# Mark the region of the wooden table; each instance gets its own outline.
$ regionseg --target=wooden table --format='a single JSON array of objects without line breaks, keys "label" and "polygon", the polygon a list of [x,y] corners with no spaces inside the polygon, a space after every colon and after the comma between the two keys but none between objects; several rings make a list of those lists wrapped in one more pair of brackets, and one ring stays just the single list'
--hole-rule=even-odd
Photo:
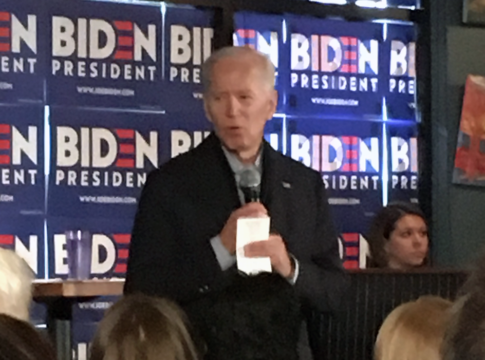
[{"label": "wooden table", "polygon": [[53,297],[68,297],[66,298],[79,297],[107,296],[114,295],[121,295],[123,290],[124,280],[105,280],[69,281],[62,281],[51,280],[47,281],[34,281],[34,298]]},{"label": "wooden table", "polygon": [[33,294],[36,301],[47,304],[48,309],[47,324],[48,330],[55,343],[58,360],[72,360],[72,341],[71,337],[72,315],[72,305],[76,302],[100,296],[113,296],[122,295],[124,283],[124,280],[94,280],[80,281],[40,280],[34,282]]}]

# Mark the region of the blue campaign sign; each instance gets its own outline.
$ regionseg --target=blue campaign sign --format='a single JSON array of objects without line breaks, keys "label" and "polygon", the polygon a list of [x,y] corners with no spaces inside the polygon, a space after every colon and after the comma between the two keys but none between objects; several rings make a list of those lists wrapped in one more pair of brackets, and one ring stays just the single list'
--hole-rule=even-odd
[{"label": "blue campaign sign", "polygon": [[264,139],[271,145],[273,149],[283,154],[286,154],[286,140],[284,137],[283,129],[285,118],[276,116],[267,122],[264,131]]},{"label": "blue campaign sign", "polygon": [[161,13],[159,4],[152,5],[85,1],[76,0],[68,3],[61,0],[52,0],[47,3],[49,40],[48,46],[49,58],[47,85],[47,100],[50,105],[78,105],[124,108],[161,109],[163,102],[162,96],[161,25]]},{"label": "blue campaign sign", "polygon": [[8,216],[2,215],[2,219],[0,222],[0,247],[10,249],[16,252],[19,256],[23,258],[35,274],[36,278],[41,279],[45,278],[45,255],[44,232],[44,217],[36,215],[28,216],[19,215],[15,216]]},{"label": "blue campaign sign", "polygon": [[47,306],[47,304],[39,301],[34,300],[32,303],[29,314],[29,322],[33,325],[37,327],[45,327],[48,321],[47,316],[48,311]]},{"label": "blue campaign sign", "polygon": [[416,30],[414,25],[408,25],[388,24],[387,36],[382,67],[386,73],[385,95],[386,99],[388,118],[398,120],[416,120],[416,68],[415,63],[416,41]]},{"label": "blue campaign sign", "polygon": [[42,106],[0,105],[0,214],[43,214],[45,205],[44,156],[44,112]]},{"label": "blue campaign sign", "polygon": [[72,360],[84,360],[89,359],[90,350],[90,346],[95,336],[98,325],[98,323],[94,322],[83,322],[73,321],[71,327],[71,335],[72,343],[71,341],[72,351]]},{"label": "blue campaign sign", "polygon": [[136,212],[137,200],[149,172],[158,166],[163,156],[160,151],[164,144],[163,140],[169,128],[163,114],[120,111],[108,111],[52,107],[50,115],[52,152],[49,181],[48,208],[48,215],[79,217],[93,217],[132,218]]},{"label": "blue campaign sign", "polygon": [[99,323],[108,309],[121,298],[118,296],[100,296],[93,300],[87,301],[77,302],[72,305],[72,326],[71,330],[73,357],[73,360],[85,360],[89,358],[89,352],[90,344],[93,340]]},{"label": "blue campaign sign", "polygon": [[387,5],[390,6],[398,7],[411,8],[419,8],[420,6],[421,1],[419,0],[387,0]]},{"label": "blue campaign sign", "polygon": [[286,19],[291,43],[288,48],[290,53],[290,72],[288,73],[287,114],[316,116],[331,119],[380,119],[382,114],[382,100],[385,76],[380,65],[383,47],[383,25],[377,23],[351,22],[287,15]]},{"label": "blue campaign sign", "polygon": [[164,121],[165,131],[161,134],[160,147],[160,165],[175,157],[192,149],[200,144],[211,132],[213,128],[212,123],[202,114],[195,114],[183,111],[171,112],[164,116]]},{"label": "blue campaign sign", "polygon": [[[213,126],[211,122],[204,117],[187,114],[183,112],[169,114],[164,117],[166,126],[166,131],[161,132],[160,151],[160,165],[171,159],[192,149],[199,145],[204,139],[208,137],[213,130]],[[282,118],[275,117],[267,122],[264,133],[265,140],[269,142],[275,150],[283,152]]]},{"label": "blue campaign sign", "polygon": [[402,122],[389,122],[387,125],[387,135],[388,143],[387,147],[389,155],[388,157],[389,161],[388,167],[389,171],[389,182],[388,187],[389,201],[401,201],[418,203],[419,160],[418,151],[418,127],[416,123]]},{"label": "blue campaign sign", "polygon": [[65,232],[69,230],[76,230],[87,231],[91,236],[91,253],[88,253],[82,260],[84,265],[89,267],[91,278],[125,278],[133,220],[123,219],[124,220],[93,218],[71,218],[47,217],[48,243],[48,256],[49,262],[48,277],[66,279],[69,273],[68,262],[68,256]]},{"label": "blue campaign sign", "polygon": [[360,232],[366,229],[370,220],[374,214],[382,205],[382,186],[381,182],[382,172],[382,143],[381,139],[382,129],[381,123],[377,122],[348,121],[336,120],[318,120],[300,117],[288,120],[288,143],[289,147],[287,155],[321,173],[327,191],[337,227],[339,233]]},{"label": "blue campaign sign", "polygon": [[0,5],[0,103],[41,103],[44,98],[44,82],[46,51],[45,43],[47,34],[45,13],[42,6],[35,6],[35,2],[28,0],[4,0]]},{"label": "blue campaign sign", "polygon": [[285,93],[287,85],[289,66],[288,56],[289,54],[285,37],[286,31],[284,28],[283,16],[277,15],[260,14],[251,12],[236,12],[234,20],[236,30],[234,36],[234,46],[248,46],[253,48],[268,56],[275,67],[276,73],[276,88],[279,94],[277,112],[284,112],[285,106]]},{"label": "blue campaign sign", "polygon": [[213,40],[214,32],[213,28],[214,14],[213,10],[205,10],[189,7],[171,6],[167,5],[164,23],[164,91],[166,100],[163,107],[169,112],[176,112],[183,111],[189,114],[203,115],[202,95],[203,89],[201,67],[203,63],[211,54],[213,47]]}]

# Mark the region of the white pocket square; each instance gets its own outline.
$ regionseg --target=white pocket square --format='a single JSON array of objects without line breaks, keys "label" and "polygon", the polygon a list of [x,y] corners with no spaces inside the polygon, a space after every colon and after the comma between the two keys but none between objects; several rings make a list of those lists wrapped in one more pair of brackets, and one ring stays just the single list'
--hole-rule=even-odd
[{"label": "white pocket square", "polygon": [[290,189],[291,188],[291,184],[287,182],[282,182],[282,186],[287,189]]}]

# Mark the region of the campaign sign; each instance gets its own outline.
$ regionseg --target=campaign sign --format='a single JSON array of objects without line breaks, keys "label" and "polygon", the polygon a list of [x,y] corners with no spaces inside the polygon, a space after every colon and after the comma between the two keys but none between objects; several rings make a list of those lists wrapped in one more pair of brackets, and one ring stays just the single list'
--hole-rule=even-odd
[{"label": "campaign sign", "polygon": [[47,319],[47,304],[40,302],[34,300],[31,305],[29,315],[29,322],[36,327],[40,328],[44,328],[46,327]]},{"label": "campaign sign", "polygon": [[[186,113],[172,113],[165,116],[167,127],[168,131],[164,131],[162,135],[160,157],[160,165],[167,161],[196,147],[205,139],[210,135],[213,130],[213,126],[211,122],[204,117],[187,115]],[[283,153],[283,136],[282,132],[283,122],[283,117],[276,117],[267,121],[264,131],[264,138],[271,144],[274,149]]]},{"label": "campaign sign", "polygon": [[382,114],[382,98],[385,77],[380,64],[383,48],[383,25],[377,23],[351,22],[287,15],[286,18],[290,40],[289,52],[290,62],[290,71],[288,75],[287,114],[296,115],[310,115],[332,119],[379,119]]},{"label": "campaign sign", "polygon": [[345,269],[363,269],[367,268],[368,260],[370,257],[370,253],[369,246],[364,234],[367,229],[360,230],[360,231],[350,229],[354,227],[349,221],[342,225],[347,228],[346,232],[341,232],[338,239],[340,256]]},{"label": "campaign sign", "polygon": [[35,215],[29,216],[18,215],[13,217],[2,215],[2,219],[0,222],[0,247],[10,249],[16,252],[19,256],[23,258],[35,274],[36,278],[41,279],[45,278],[45,255],[44,232],[44,217]]},{"label": "campaign sign", "polygon": [[382,163],[383,145],[381,140],[382,126],[379,122],[346,121],[342,120],[318,120],[307,118],[297,118],[288,121],[288,140],[289,150],[286,154],[320,173],[325,186],[336,224],[339,233],[356,232],[364,231],[377,210],[382,207]]},{"label": "campaign sign", "polygon": [[385,41],[385,48],[382,68],[386,73],[385,93],[387,108],[387,115],[388,119],[404,120],[416,120],[416,68],[415,63],[416,41],[416,30],[414,25],[407,25],[387,24],[387,38]]},{"label": "campaign sign", "polygon": [[41,103],[44,98],[44,80],[46,52],[45,40],[47,34],[45,23],[46,18],[42,6],[35,6],[35,2],[27,0],[4,0],[0,5],[0,102],[5,103]]},{"label": "campaign sign", "polygon": [[264,139],[271,145],[274,150],[278,151],[283,154],[286,154],[286,139],[283,127],[284,127],[285,117],[276,116],[267,122],[264,131]]},{"label": "campaign sign", "polygon": [[194,114],[183,111],[171,112],[166,114],[163,121],[165,131],[161,132],[160,149],[160,156],[159,163],[163,164],[169,160],[198,146],[203,140],[209,136],[212,131],[213,127],[212,123],[206,118],[204,114]]},{"label": "campaign sign", "polygon": [[387,6],[401,7],[406,8],[419,8],[420,6],[421,1],[419,0],[387,0]]},{"label": "campaign sign", "polygon": [[289,69],[287,44],[284,37],[283,24],[283,16],[253,13],[254,12],[236,12],[234,20],[236,30],[233,37],[235,46],[248,46],[266,55],[271,61],[275,67],[276,75],[276,89],[279,93],[277,112],[283,113],[285,108],[285,99],[286,83],[288,79],[288,69]]},{"label": "campaign sign", "polygon": [[167,5],[164,23],[164,91],[166,100],[164,106],[168,113],[183,111],[189,114],[203,115],[202,97],[203,92],[201,67],[203,63],[211,54],[213,47],[213,38],[214,34],[213,25],[214,14],[212,10],[198,9],[186,6],[182,7]]},{"label": "campaign sign", "polygon": [[48,54],[47,100],[50,105],[79,105],[124,108],[160,109],[163,102],[161,94],[162,87],[161,44],[161,13],[159,4],[148,5],[75,0],[68,2],[60,0],[52,0],[47,3],[49,40],[48,47]]},{"label": "campaign sign", "polygon": [[71,332],[72,340],[73,360],[89,360],[89,348],[90,344],[94,338],[96,330],[105,313],[120,297],[116,296],[102,296],[90,301],[76,302],[72,305],[72,323]]},{"label": "campaign sign", "polygon": [[402,122],[389,122],[386,124],[388,136],[387,134],[388,145],[387,143],[389,165],[388,163],[389,181],[388,186],[389,202],[396,201],[401,201],[418,203],[418,179],[419,167],[418,144],[418,128],[416,123]]},{"label": "campaign sign", "polygon": [[94,218],[67,218],[47,217],[48,241],[49,273],[49,278],[59,278],[66,279],[68,276],[68,254],[66,244],[66,237],[65,232],[69,230],[78,230],[90,232],[92,242],[91,247],[91,257],[86,260],[90,266],[90,274],[91,278],[124,278],[126,273],[127,264],[133,219],[130,220],[126,219],[121,220]]},{"label": "campaign sign", "polygon": [[44,107],[38,106],[0,105],[0,214],[43,214],[45,206],[44,155]]},{"label": "campaign sign", "polygon": [[48,214],[56,216],[131,218],[135,215],[138,197],[150,171],[159,165],[161,156],[162,134],[168,131],[163,114],[120,111],[108,111],[52,107],[50,121],[52,149],[49,183],[48,206]]}]

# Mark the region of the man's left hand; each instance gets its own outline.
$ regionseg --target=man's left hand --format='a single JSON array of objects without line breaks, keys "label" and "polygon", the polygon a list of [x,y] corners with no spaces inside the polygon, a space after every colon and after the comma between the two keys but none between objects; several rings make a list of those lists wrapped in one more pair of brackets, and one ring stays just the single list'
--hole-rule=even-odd
[{"label": "man's left hand", "polygon": [[255,242],[249,244],[244,247],[244,252],[246,257],[268,257],[271,259],[271,263],[273,270],[285,278],[292,278],[295,270],[292,262],[288,253],[284,242],[280,235],[271,234],[268,240]]}]

